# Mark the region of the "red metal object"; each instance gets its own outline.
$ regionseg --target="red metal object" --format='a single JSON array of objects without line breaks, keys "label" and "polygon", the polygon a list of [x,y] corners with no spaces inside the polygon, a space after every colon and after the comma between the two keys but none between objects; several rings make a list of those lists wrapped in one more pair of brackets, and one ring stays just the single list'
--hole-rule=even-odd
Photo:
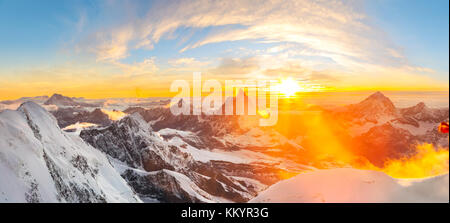
[{"label": "red metal object", "polygon": [[447,122],[441,122],[438,128],[438,131],[442,133],[449,133],[449,123]]}]

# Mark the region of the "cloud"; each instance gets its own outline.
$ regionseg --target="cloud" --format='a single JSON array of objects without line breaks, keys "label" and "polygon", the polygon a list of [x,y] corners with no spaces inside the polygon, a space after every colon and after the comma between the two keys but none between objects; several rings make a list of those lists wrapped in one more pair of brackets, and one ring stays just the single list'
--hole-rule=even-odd
[{"label": "cloud", "polygon": [[273,68],[264,70],[263,73],[267,78],[272,79],[280,79],[290,77],[302,82],[302,83],[317,84],[325,86],[331,86],[336,84],[340,82],[341,78],[346,78],[340,74],[336,71],[330,70],[324,70],[320,71],[314,70],[310,68],[302,66],[299,63],[289,62],[278,68]]},{"label": "cloud", "polygon": [[211,63],[208,61],[198,61],[197,59],[190,57],[192,58],[184,58],[172,59],[168,61],[169,64],[175,67],[181,67],[179,66],[188,67],[202,67],[207,65]]},{"label": "cloud", "polygon": [[135,62],[131,64],[122,63],[118,62],[114,62],[111,64],[115,65],[121,69],[126,76],[138,75],[145,74],[152,74],[159,70],[155,62],[156,57],[153,57],[145,59],[141,62]]},{"label": "cloud", "polygon": [[297,64],[289,63],[287,64],[286,64],[282,67],[268,69],[264,71],[264,75],[271,77],[280,77],[289,76],[299,78],[307,78],[305,77],[309,75],[313,72],[310,69],[303,67]]},{"label": "cloud", "polygon": [[271,46],[268,50],[267,48],[267,53],[278,53],[286,50],[293,47],[293,45],[291,44],[282,44],[284,45],[280,45],[272,47]]},{"label": "cloud", "polygon": [[260,68],[257,59],[253,57],[249,57],[251,58],[243,58],[245,59],[237,58],[222,58],[222,59],[219,66],[215,68],[210,70],[210,72],[214,74],[225,75],[247,74],[248,74],[259,69]]},{"label": "cloud", "polygon": [[430,68],[423,67],[417,66],[407,66],[406,68],[410,70],[410,71],[424,73],[435,73],[435,70],[434,70]]},{"label": "cloud", "polygon": [[[193,23],[185,22],[185,26],[201,26],[206,24],[212,26],[239,24],[237,28],[232,29],[226,28],[217,30],[206,37],[183,48],[180,52],[205,45],[229,41],[250,40],[261,40],[269,42],[283,42],[301,44],[304,48],[314,52],[318,55],[325,56],[344,64],[349,60],[360,63],[383,63],[402,62],[403,57],[399,51],[387,41],[382,32],[370,26],[358,2],[348,1],[341,2],[333,1],[261,1],[257,4],[253,2],[241,1],[232,3],[233,7],[229,5],[209,4],[209,12],[202,12],[201,8],[195,9],[199,14],[206,13],[206,17],[216,22]],[[223,13],[224,9],[229,13]]]},{"label": "cloud", "polygon": [[88,21],[87,20],[87,12],[84,10],[83,9],[80,13],[78,20],[75,25],[77,31],[80,32],[81,32],[86,25]]},{"label": "cloud", "polygon": [[[190,43],[180,50],[180,52],[210,44],[230,41],[247,40],[255,40],[273,42],[293,43],[303,45],[303,52],[313,52],[317,55],[327,57],[336,62],[350,67],[354,64],[376,64],[391,65],[404,64],[406,60],[401,51],[391,44],[380,30],[370,25],[370,21],[364,13],[363,1],[331,1],[297,0],[276,1],[264,0],[256,1],[248,0],[213,1],[205,0],[198,0],[194,1],[167,1],[153,3],[145,15],[118,28],[113,28],[96,33],[90,41],[97,45],[92,48],[99,61],[117,60],[127,57],[131,48],[137,48],[150,49],[164,37],[172,36],[178,28],[198,28],[215,27],[214,31],[202,39],[193,39]],[[272,53],[283,49],[271,48]]]},{"label": "cloud", "polygon": [[[119,24],[103,27],[85,38],[78,46],[84,50],[94,54],[97,62],[107,62],[120,68],[127,75],[134,75],[154,73],[175,75],[197,71],[203,71],[217,75],[232,75],[244,77],[244,74],[263,75],[268,77],[291,76],[313,82],[334,83],[343,87],[360,84],[366,86],[374,83],[394,86],[400,80],[404,81],[398,86],[408,86],[402,83],[412,83],[414,79],[429,86],[436,85],[433,81],[420,75],[434,73],[431,69],[410,64],[401,48],[392,43],[383,31],[373,23],[364,10],[364,2],[355,0],[332,1],[310,0],[287,0],[283,1],[263,0],[237,0],[221,1],[199,0],[170,0],[168,1],[157,1],[147,6],[138,5],[125,10],[131,19],[120,20]],[[119,61],[128,57],[137,49],[152,50],[164,38],[181,40],[177,48],[181,58],[167,60],[172,69],[160,70],[156,64],[155,58],[129,64]],[[242,44],[230,50],[234,53],[216,52],[207,52],[209,56],[221,58],[218,66],[211,69],[211,63],[217,58],[210,58],[206,62],[189,54],[195,49],[209,45],[233,41],[243,41],[242,43],[260,44],[256,49],[251,47],[242,50]],[[121,8],[121,2],[111,1],[110,5]],[[128,1],[127,5],[140,4],[136,1]],[[183,32],[176,32],[180,29],[189,31]],[[200,35],[192,35],[199,30]]]},{"label": "cloud", "polygon": [[334,75],[330,74],[326,72],[323,72],[315,71],[311,73],[311,80],[318,82],[325,83],[336,83],[340,81],[339,78]]},{"label": "cloud", "polygon": [[95,54],[97,58],[97,61],[108,61],[106,62],[115,61],[125,58],[129,55],[129,48],[128,43],[132,40],[134,35],[134,31],[132,27],[122,27],[122,28],[115,30],[110,33],[106,32],[98,32],[88,38],[85,45],[87,50]]}]

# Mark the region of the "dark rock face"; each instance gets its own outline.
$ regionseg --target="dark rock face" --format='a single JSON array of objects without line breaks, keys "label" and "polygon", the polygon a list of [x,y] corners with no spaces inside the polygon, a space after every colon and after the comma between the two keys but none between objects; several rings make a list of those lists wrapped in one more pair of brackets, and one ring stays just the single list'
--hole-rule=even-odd
[{"label": "dark rock face", "polygon": [[202,201],[197,197],[191,195],[184,190],[180,185],[176,178],[168,173],[168,171],[164,170],[156,171],[150,174],[144,175],[138,174],[132,170],[128,170],[122,174],[122,175],[129,185],[134,188],[137,193],[145,200],[149,198],[160,202],[171,203],[201,203]]},{"label": "dark rock face", "polygon": [[[271,152],[274,156],[295,162],[309,164],[308,154],[312,144],[306,136],[302,140],[302,145],[306,151],[299,152],[297,147],[288,144],[275,146],[276,148],[260,147],[253,145],[242,146],[238,143],[231,143],[222,141],[230,132],[236,135],[245,134],[248,130],[241,127],[239,121],[248,117],[233,115],[228,116],[210,115],[173,115],[168,108],[161,107],[149,109],[132,107],[123,111],[131,115],[104,128],[83,130],[80,135],[86,142],[128,166],[121,174],[139,195],[144,200],[148,199],[163,202],[202,202],[215,201],[219,198],[237,202],[244,202],[255,196],[261,189],[240,177],[255,180],[267,186],[275,183],[280,180],[279,172],[282,171],[276,165],[264,163],[235,163],[222,160],[213,160],[202,162],[194,159],[185,149],[189,146],[202,150],[218,149],[228,151],[238,151],[242,149],[261,152],[268,149],[281,150],[281,152]],[[409,108],[396,108],[389,98],[378,92],[359,103],[331,111],[322,110],[326,122],[330,122],[333,132],[343,145],[357,155],[364,157],[376,166],[382,167],[386,160],[406,157],[416,154],[415,145],[422,143],[431,143],[437,146],[448,148],[448,136],[429,129],[425,132],[415,133],[407,128],[421,129],[423,126],[448,120],[449,109],[432,109],[421,103]],[[368,124],[369,128],[353,136],[346,131],[352,127],[363,127]],[[301,124],[291,121],[286,128],[299,128]],[[184,136],[174,130],[189,132],[197,137]],[[169,142],[174,138],[183,141],[182,145]],[[168,134],[159,135],[158,131],[170,129]],[[192,189],[187,191],[186,184]],[[196,194],[188,193],[195,190]],[[308,134],[307,130],[300,132]],[[321,164],[316,166],[322,168]]]},{"label": "dark rock face", "polygon": [[[64,171],[59,168],[48,156],[44,151],[44,159],[46,163],[52,178],[55,183],[56,188],[60,197],[58,199],[62,200],[63,199],[68,202],[75,203],[106,203],[106,200],[102,194],[99,194],[93,191],[88,185],[83,185],[81,188],[80,185],[64,179],[63,174]],[[81,170],[85,173],[90,170],[90,167],[85,162]],[[79,160],[81,156],[77,158]],[[96,172],[95,170],[91,172]],[[91,175],[94,177],[96,175]]]},{"label": "dark rock face", "polygon": [[[160,107],[151,109],[146,109],[135,107],[133,107],[123,111],[128,114],[139,113],[145,121],[151,123],[153,130],[158,131],[164,129],[173,129],[192,132],[199,136],[201,142],[197,142],[192,146],[202,149],[212,148],[226,150],[232,150],[239,149],[232,146],[225,145],[218,140],[218,138],[222,137],[226,134],[231,133],[242,134],[249,130],[248,129],[244,129],[239,125],[240,120],[252,118],[253,119],[257,118],[257,116],[224,115],[206,115],[202,113],[201,115],[173,115],[169,108]],[[182,98],[178,103],[183,103]],[[223,105],[221,110],[224,110]],[[192,105],[191,107],[191,113],[192,111]]]},{"label": "dark rock face", "polygon": [[[201,139],[201,141],[195,143],[191,142],[187,138],[188,144],[201,149],[213,148],[218,149],[226,149],[223,144],[214,137],[220,133],[214,130],[215,127],[213,122],[210,117],[203,117],[206,119],[204,121],[200,121],[198,116],[188,115],[180,115],[176,116],[172,115],[169,109],[165,108],[154,108],[156,109],[142,110],[137,111],[143,118],[147,122],[152,122],[152,128],[155,132],[166,128],[192,132],[196,133]],[[234,131],[230,129],[228,131],[227,128],[222,128],[222,132],[230,131],[228,132]],[[220,128],[219,126],[216,127]]]},{"label": "dark rock face", "polygon": [[[257,195],[258,189],[253,185],[234,179],[234,176],[255,179],[262,182],[273,183],[281,179],[277,174],[280,170],[267,164],[237,164],[223,161],[219,163],[215,161],[201,162],[194,160],[190,154],[184,151],[186,145],[195,146],[204,142],[178,135],[168,135],[160,136],[155,133],[139,114],[135,113],[103,129],[94,129],[84,130],[79,134],[87,143],[104,152],[113,158],[119,160],[127,165],[128,169],[121,174],[140,196],[144,200],[151,198],[163,202],[198,202],[217,201],[217,197],[236,202],[244,202]],[[168,142],[173,137],[180,137],[186,144],[180,146]],[[185,189],[187,183],[199,194],[194,196]]]},{"label": "dark rock face", "polygon": [[138,113],[142,113],[147,109],[145,109],[141,107],[130,107],[126,109],[122,112],[129,114]]},{"label": "dark rock face", "polygon": [[397,159],[403,157],[407,155],[413,154],[414,150],[413,144],[416,142],[416,138],[412,134],[405,130],[396,128],[389,123],[380,126],[374,127],[367,132],[359,136],[354,139],[354,152],[357,154],[367,158],[370,162],[378,166],[383,166],[384,162],[388,159]]},{"label": "dark rock face", "polygon": [[99,109],[98,108],[90,112],[83,109],[71,108],[59,108],[58,110],[50,112],[55,116],[58,121],[59,128],[63,128],[78,122],[85,122],[90,123],[97,124],[101,126],[106,126],[112,123],[108,116]]},{"label": "dark rock face", "polygon": [[80,133],[80,137],[93,146],[99,149],[114,158],[127,163],[130,167],[137,168],[145,166],[142,160],[143,152],[147,146],[144,137],[140,135],[134,134],[133,128],[138,128],[133,122],[131,118],[127,117],[119,122],[115,122],[110,126],[101,130],[94,129],[89,131],[83,131]]}]

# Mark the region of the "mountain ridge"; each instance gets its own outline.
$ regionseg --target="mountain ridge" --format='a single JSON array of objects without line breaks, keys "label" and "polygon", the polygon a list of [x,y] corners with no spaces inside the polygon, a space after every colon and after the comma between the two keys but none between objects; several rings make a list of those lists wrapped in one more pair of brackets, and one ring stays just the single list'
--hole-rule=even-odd
[{"label": "mountain ridge", "polygon": [[79,203],[96,202],[141,202],[127,184],[114,169],[103,154],[89,146],[78,137],[65,134],[57,125],[56,119],[42,107],[33,102],[24,102],[16,111],[8,110],[0,112],[0,161],[0,176],[2,180],[0,187],[0,202],[75,202]]}]

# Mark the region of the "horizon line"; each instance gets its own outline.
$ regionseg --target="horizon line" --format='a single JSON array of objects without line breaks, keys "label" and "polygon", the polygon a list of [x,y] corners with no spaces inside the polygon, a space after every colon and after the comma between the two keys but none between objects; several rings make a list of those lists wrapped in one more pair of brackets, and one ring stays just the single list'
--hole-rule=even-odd
[{"label": "horizon line", "polygon": [[[302,92],[295,94],[298,95],[322,94],[337,93],[361,93],[390,92],[394,92],[398,93],[402,92],[407,93],[433,93],[431,92],[438,93],[450,93],[450,89],[445,90],[348,90],[338,91],[340,90],[332,91],[320,91]],[[0,103],[7,101],[13,101],[25,98],[47,97],[49,98],[54,95],[57,94],[67,97],[72,98],[76,98],[92,100],[109,99],[124,99],[135,98],[139,99],[139,98],[143,99],[148,98],[171,98],[175,96],[167,96],[169,95],[161,96],[151,96],[117,97],[96,97],[74,96],[68,96],[71,94],[67,94],[55,92],[56,93],[49,94],[29,96],[16,97],[12,98],[4,98],[0,97]],[[176,95],[176,92],[171,94]],[[284,96],[279,98],[285,98]]]}]

